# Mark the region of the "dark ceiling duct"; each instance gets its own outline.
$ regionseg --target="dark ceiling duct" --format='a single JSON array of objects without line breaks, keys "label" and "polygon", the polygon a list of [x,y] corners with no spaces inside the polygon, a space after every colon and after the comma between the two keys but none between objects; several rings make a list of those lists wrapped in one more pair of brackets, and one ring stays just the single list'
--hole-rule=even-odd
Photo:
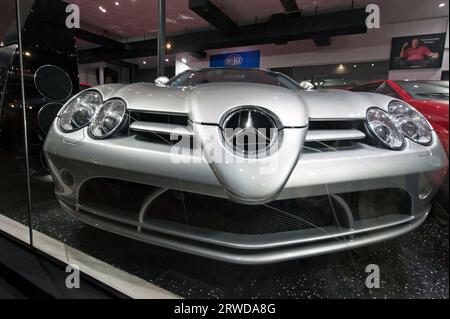
[{"label": "dark ceiling duct", "polygon": [[195,52],[190,52],[190,55],[195,58],[199,59],[203,59],[207,57],[207,53],[204,51],[193,51]]},{"label": "dark ceiling duct", "polygon": [[[292,41],[316,38],[317,45],[327,45],[327,37],[363,33],[368,32],[365,22],[367,15],[365,8],[300,17],[300,13],[280,14],[275,15],[266,22],[242,26],[238,26],[238,31],[232,37],[228,36],[217,30],[205,31],[185,34],[168,37],[167,41],[172,44],[170,54],[188,52],[203,51],[207,50],[274,43],[282,44]],[[126,49],[97,48],[79,51],[79,63],[84,64],[88,63],[144,57],[156,55],[157,48],[156,39],[146,40],[128,43]]]},{"label": "dark ceiling duct", "polygon": [[102,47],[111,48],[124,48],[125,46],[124,44],[120,42],[88,31],[80,29],[75,29],[75,37],[91,43],[101,45]]},{"label": "dark ceiling duct", "polygon": [[318,33],[320,34],[315,35],[313,39],[314,42],[317,47],[325,46],[329,46],[331,44],[331,40],[329,36],[326,34]]},{"label": "dark ceiling duct", "polygon": [[238,31],[238,25],[219,8],[209,0],[189,0],[189,8],[194,12],[205,20],[213,26],[225,34],[231,36]]},{"label": "dark ceiling duct", "polygon": [[287,13],[297,12],[300,10],[296,2],[296,0],[280,0],[281,3],[284,9]]}]

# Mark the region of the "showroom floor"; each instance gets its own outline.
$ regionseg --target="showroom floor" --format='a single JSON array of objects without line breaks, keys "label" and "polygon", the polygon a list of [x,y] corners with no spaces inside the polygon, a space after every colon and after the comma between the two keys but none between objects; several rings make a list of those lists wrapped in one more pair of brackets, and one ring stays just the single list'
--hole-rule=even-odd
[{"label": "showroom floor", "polygon": [[[60,209],[55,201],[46,201],[34,206],[33,223],[35,229],[99,259],[186,298],[362,298],[448,298],[449,247],[448,240],[448,224],[431,217],[417,230],[400,238],[368,248],[311,258],[261,266],[242,266],[222,263],[164,249],[118,236],[86,225],[74,219]],[[365,267],[369,264],[378,264],[381,271],[381,288],[371,290],[365,287]],[[24,212],[17,211],[11,217],[17,220],[26,220]]]},{"label": "showroom floor", "polygon": [[[32,177],[33,204],[32,221],[34,229],[83,252],[129,273],[133,274],[185,298],[443,298],[449,298],[449,240],[448,221],[444,222],[431,215],[422,226],[413,232],[399,238],[366,248],[304,259],[260,266],[245,266],[229,264],[176,252],[133,240],[100,230],[79,222],[61,209],[54,199],[52,179],[36,173]],[[10,183],[1,190],[3,199],[23,193],[23,183],[16,177],[20,172],[10,168],[5,177]],[[365,269],[368,264],[378,264],[381,272],[381,288],[369,290],[365,285],[366,274]],[[27,216],[25,203],[20,206],[10,206],[5,215],[23,224],[27,224]],[[22,202],[14,200],[18,205]]]}]

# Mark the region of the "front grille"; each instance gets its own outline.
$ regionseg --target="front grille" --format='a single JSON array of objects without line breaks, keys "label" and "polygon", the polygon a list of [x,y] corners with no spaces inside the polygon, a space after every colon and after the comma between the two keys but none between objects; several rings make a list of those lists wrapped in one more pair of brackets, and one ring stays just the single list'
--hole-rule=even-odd
[{"label": "front grille", "polygon": [[[308,133],[311,135],[316,135],[320,137],[321,133],[325,133],[326,139],[322,140],[318,139],[312,140],[307,136],[304,149],[304,153],[332,151],[339,151],[352,150],[360,148],[362,144],[376,146],[376,144],[370,136],[367,130],[364,120],[322,120],[314,119],[309,122]],[[318,135],[313,133],[319,133]]]},{"label": "front grille", "polygon": [[[182,139],[182,135],[173,135],[173,128],[185,128],[187,132],[189,129],[189,120],[187,114],[181,113],[178,114],[170,113],[138,112],[134,111],[130,113],[130,134],[135,135],[137,138],[145,140],[149,142],[169,145],[177,143]],[[148,128],[144,130],[137,130],[133,129],[133,123],[148,124]],[[192,146],[192,141],[190,143]],[[191,139],[191,137],[187,137]]]},{"label": "front grille", "polygon": [[261,234],[285,232],[336,225],[334,221],[333,214],[326,198],[319,198],[312,200],[285,201],[265,206],[248,206],[235,203],[225,199],[219,199],[205,196],[176,192],[171,192],[162,196],[147,215],[146,222],[151,223],[154,219],[167,221],[224,232],[243,234]]},{"label": "front grille", "polygon": [[173,124],[183,126],[188,126],[188,118],[187,114],[179,113],[180,114],[170,113],[163,113],[145,112],[141,112],[132,111],[130,114],[130,118],[134,121],[152,122],[157,123],[169,124]]},{"label": "front grille", "polygon": [[[145,218],[144,223],[151,225],[155,223],[168,222],[184,226],[191,226],[221,232],[252,235],[269,234],[337,226],[345,228],[349,228],[352,222],[375,218],[389,214],[410,214],[410,199],[407,193],[398,189],[381,190],[341,194],[337,195],[343,199],[348,207],[341,206],[334,196],[320,196],[278,201],[273,202],[268,205],[251,206],[238,204],[225,199],[211,197],[176,191],[170,191],[161,196],[153,205]],[[102,213],[102,217],[122,221],[134,226],[137,222],[140,207],[147,195],[157,188],[134,183],[108,179],[95,178],[88,181],[82,186],[79,195],[79,204],[84,207],[90,207]],[[350,209],[353,221],[349,220],[348,211]]]},{"label": "front grille", "polygon": [[353,150],[358,148],[358,142],[353,141],[349,140],[336,140],[334,141],[329,141],[309,142],[305,142],[303,150],[304,153],[325,152],[330,151],[334,151],[338,150],[340,151],[349,150]]},{"label": "front grille", "polygon": [[336,130],[355,129],[363,131],[365,130],[364,124],[364,120],[350,120],[352,121],[346,120],[339,121],[335,120],[320,120],[314,119],[309,122],[309,130]]}]

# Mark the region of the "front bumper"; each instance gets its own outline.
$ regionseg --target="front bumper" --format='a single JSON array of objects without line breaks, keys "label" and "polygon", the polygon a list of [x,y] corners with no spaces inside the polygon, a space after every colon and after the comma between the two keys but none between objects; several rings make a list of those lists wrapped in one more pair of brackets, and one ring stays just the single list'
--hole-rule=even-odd
[{"label": "front bumper", "polygon": [[[178,158],[175,166],[169,145],[153,143],[131,136],[99,141],[90,139],[83,130],[65,136],[54,126],[47,138],[45,150],[51,171],[56,183],[56,195],[63,207],[76,217],[94,226],[129,237],[177,250],[229,262],[249,264],[267,263],[309,256],[362,246],[391,238],[412,230],[424,221],[430,209],[432,198],[442,182],[449,162],[435,134],[433,146],[424,147],[408,141],[404,151],[392,151],[361,144],[357,148],[340,151],[303,153],[285,185],[274,200],[282,200],[386,189],[397,189],[406,192],[411,199],[407,214],[386,211],[383,216],[359,221],[350,220],[345,226],[301,230],[268,234],[236,234],[154,221],[143,223],[137,219],[118,217],[108,209],[84,205],[80,200],[80,191],[87,182],[96,178],[105,178],[226,199],[229,195],[208,163],[202,157],[193,162]],[[68,171],[72,177],[69,183],[64,176]]]}]

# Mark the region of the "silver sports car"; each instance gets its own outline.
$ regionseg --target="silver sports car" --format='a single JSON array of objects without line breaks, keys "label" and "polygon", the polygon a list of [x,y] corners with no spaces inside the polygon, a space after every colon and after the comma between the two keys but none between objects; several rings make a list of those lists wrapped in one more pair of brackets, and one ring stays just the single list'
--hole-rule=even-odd
[{"label": "silver sports car", "polygon": [[159,78],[154,84],[104,85],[85,90],[67,102],[54,122],[45,144],[46,157],[54,179],[56,196],[64,209],[82,221],[105,230],[175,250],[234,263],[253,264],[274,262],[360,247],[407,233],[422,224],[430,209],[431,201],[447,170],[448,160],[435,133],[424,117],[408,104],[388,96],[335,90],[312,90],[279,73],[250,69],[220,69],[187,70],[171,79]]}]

